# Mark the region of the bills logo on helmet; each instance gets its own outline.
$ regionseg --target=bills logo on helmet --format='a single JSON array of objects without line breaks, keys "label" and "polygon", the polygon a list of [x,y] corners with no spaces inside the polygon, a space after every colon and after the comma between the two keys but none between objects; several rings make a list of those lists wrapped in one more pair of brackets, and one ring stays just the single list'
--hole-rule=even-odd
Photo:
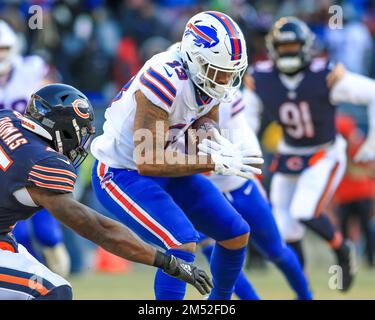
[{"label": "bills logo on helmet", "polygon": [[185,32],[184,36],[192,35],[195,39],[194,41],[195,45],[199,47],[203,46],[205,48],[210,48],[216,46],[219,42],[219,40],[217,36],[217,32],[215,29],[211,27],[195,25],[191,23],[190,22],[187,26],[187,30]]},{"label": "bills logo on helmet", "polygon": [[89,106],[88,104],[85,100],[79,99],[77,99],[73,101],[72,105],[75,112],[78,116],[84,119],[88,119],[90,115],[89,116],[89,112],[82,112],[81,110],[83,109],[88,111],[89,110]]}]

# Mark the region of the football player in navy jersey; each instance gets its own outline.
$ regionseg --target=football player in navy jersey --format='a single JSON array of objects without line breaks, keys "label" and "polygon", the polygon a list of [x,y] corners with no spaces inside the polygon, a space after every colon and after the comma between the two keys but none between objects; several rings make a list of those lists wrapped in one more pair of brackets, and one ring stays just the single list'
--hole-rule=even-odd
[{"label": "football player in navy jersey", "polygon": [[72,195],[76,177],[75,169],[84,161],[90,138],[94,132],[93,122],[94,116],[91,104],[81,92],[70,86],[62,84],[52,84],[44,87],[32,95],[24,116],[15,111],[6,110],[0,111],[0,204],[0,299],[72,299],[72,292],[70,284],[60,276],[52,272],[29,254],[25,248],[17,243],[11,232],[17,222],[28,218],[43,207],[61,222],[95,243],[112,253],[129,260],[160,268],[168,274],[192,284],[203,294],[208,293],[212,285],[206,274],[192,265],[171,255],[166,255],[142,242],[119,223],[105,217],[75,200]]},{"label": "football player in navy jersey", "polygon": [[352,245],[342,239],[341,233],[336,230],[324,212],[326,206],[343,176],[346,167],[345,142],[341,136],[336,133],[335,124],[336,105],[345,102],[368,106],[369,122],[369,134],[366,141],[355,157],[357,161],[366,161],[375,159],[375,81],[363,76],[349,72],[340,64],[334,64],[322,58],[312,59],[311,52],[314,36],[306,24],[295,17],[283,17],[275,23],[266,38],[266,42],[272,61],[258,62],[245,77],[245,98],[263,112],[266,122],[276,121],[282,128],[283,138],[278,147],[278,151],[272,166],[275,172],[271,184],[270,196],[278,226],[285,240],[295,248],[303,262],[301,243],[306,226],[326,240],[334,251],[343,273],[342,290],[347,291],[352,284],[354,273],[354,253]]},{"label": "football player in navy jersey", "polygon": [[[26,56],[22,56],[19,51],[19,43],[15,31],[4,21],[0,19],[0,109],[11,110],[17,111],[23,114],[26,108],[28,100],[31,94],[43,86],[56,81],[56,75],[53,71],[42,58],[36,55]],[[13,234],[19,243],[23,245],[31,254],[39,260],[45,263],[52,271],[64,276],[69,273],[70,265],[70,259],[63,241],[63,233],[60,224],[44,209],[32,216],[32,218],[25,221],[19,221],[13,231]]]}]

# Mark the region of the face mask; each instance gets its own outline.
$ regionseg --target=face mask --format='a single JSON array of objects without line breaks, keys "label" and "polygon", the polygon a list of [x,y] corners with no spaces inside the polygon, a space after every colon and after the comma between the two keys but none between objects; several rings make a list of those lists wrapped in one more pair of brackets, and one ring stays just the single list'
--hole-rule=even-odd
[{"label": "face mask", "polygon": [[290,53],[280,54],[278,59],[276,61],[277,68],[282,72],[285,73],[293,73],[297,71],[303,67],[303,62],[299,53],[298,52],[296,53]]}]

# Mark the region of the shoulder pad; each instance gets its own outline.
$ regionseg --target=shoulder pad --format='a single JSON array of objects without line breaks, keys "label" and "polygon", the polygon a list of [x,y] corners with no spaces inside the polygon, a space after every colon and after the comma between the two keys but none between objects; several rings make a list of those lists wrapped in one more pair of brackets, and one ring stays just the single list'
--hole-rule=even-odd
[{"label": "shoulder pad", "polygon": [[316,57],[318,58],[313,58],[311,62],[309,67],[311,71],[316,73],[322,71],[326,69],[328,64],[328,60],[326,58],[322,57]]},{"label": "shoulder pad", "polygon": [[[140,76],[140,89],[151,102],[169,112],[171,108],[177,93],[182,86],[184,80],[188,80],[187,74],[180,61],[179,61],[172,55],[168,55],[160,57],[160,54],[150,60],[145,66],[144,72]],[[171,61],[168,61],[167,57],[171,57]]]},{"label": "shoulder pad", "polygon": [[273,71],[274,65],[272,61],[270,60],[266,60],[264,61],[260,61],[254,64],[254,71],[259,72],[268,73]]}]

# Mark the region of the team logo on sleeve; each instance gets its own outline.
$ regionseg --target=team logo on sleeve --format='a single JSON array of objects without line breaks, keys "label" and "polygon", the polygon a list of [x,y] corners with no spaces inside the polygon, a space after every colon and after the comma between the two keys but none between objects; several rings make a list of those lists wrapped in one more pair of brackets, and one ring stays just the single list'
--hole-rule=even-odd
[{"label": "team logo on sleeve", "polygon": [[187,26],[187,30],[185,32],[184,36],[192,35],[195,39],[194,40],[195,45],[199,47],[210,48],[216,46],[219,42],[219,40],[217,36],[217,31],[213,28],[211,27],[195,25],[191,23],[190,22]]},{"label": "team logo on sleeve", "polygon": [[73,101],[72,105],[75,112],[78,116],[84,119],[88,119],[90,115],[89,112],[89,106],[87,102],[85,100],[81,99],[77,99]]}]

